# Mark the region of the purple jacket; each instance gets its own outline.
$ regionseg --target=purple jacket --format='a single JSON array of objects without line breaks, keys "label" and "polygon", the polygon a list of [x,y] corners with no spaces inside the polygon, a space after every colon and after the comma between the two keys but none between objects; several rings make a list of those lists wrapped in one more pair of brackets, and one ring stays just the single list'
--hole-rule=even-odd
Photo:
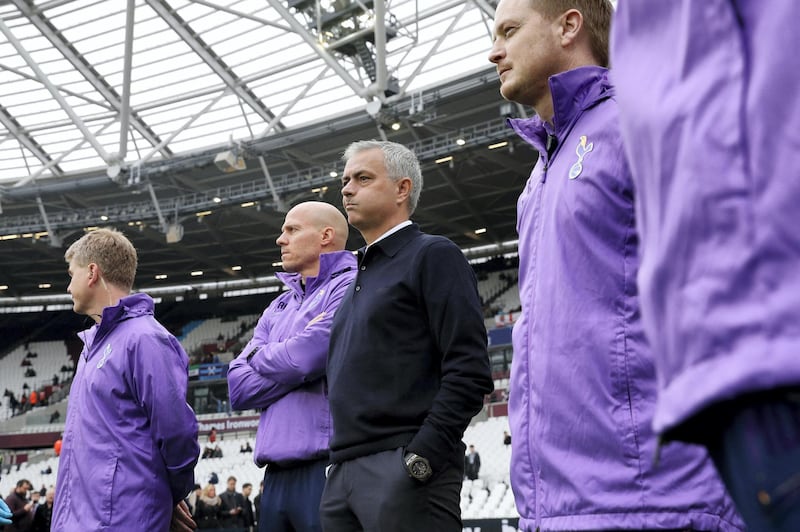
[{"label": "purple jacket", "polygon": [[668,431],[712,403],[743,393],[800,383],[800,160],[800,71],[796,68],[800,36],[792,26],[799,6],[795,0],[764,2],[701,1],[646,2],[628,0],[619,4],[613,42],[614,78],[620,85],[621,125],[636,186],[637,217],[643,242],[639,282],[646,332],[653,346],[659,373],[660,394],[654,422],[657,432]]},{"label": "purple jacket", "polygon": [[300,274],[275,274],[289,289],[273,301],[262,314],[252,339],[229,367],[228,380],[231,405],[236,409],[262,408],[254,453],[255,463],[260,466],[270,463],[283,464],[325,457],[328,453],[331,425],[325,376],[331,322],[348,286],[355,277],[357,264],[355,256],[349,250],[320,255],[320,270],[317,277],[308,277],[304,291]]},{"label": "purple jacket", "polygon": [[154,301],[146,294],[134,294],[120,300],[117,306],[104,308],[102,322],[79,334],[85,345],[80,357],[71,389],[59,466],[52,522],[52,530],[83,532],[89,530],[124,531],[139,530],[168,531],[174,506],[188,494],[194,482],[194,470],[199,454],[197,421],[194,412],[186,403],[188,359],[180,344],[153,316]]},{"label": "purple jacket", "polygon": [[605,68],[584,66],[549,78],[554,106],[554,128],[537,117],[509,121],[518,134],[536,148],[541,155],[518,201],[521,315],[513,330],[514,355],[511,372],[509,416],[513,437],[511,479],[523,530],[570,530],[688,528],[699,530],[739,530],[743,527],[703,448],[674,444],[662,449],[659,465],[653,465],[657,441],[651,427],[656,395],[655,370],[642,330],[635,280],[638,266],[632,183],[625,160],[617,124],[617,108]]}]

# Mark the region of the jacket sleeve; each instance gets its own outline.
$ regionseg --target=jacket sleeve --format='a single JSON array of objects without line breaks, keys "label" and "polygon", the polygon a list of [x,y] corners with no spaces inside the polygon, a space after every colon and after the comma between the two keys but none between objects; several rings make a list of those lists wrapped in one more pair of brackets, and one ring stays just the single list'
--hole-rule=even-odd
[{"label": "jacket sleeve", "polygon": [[194,468],[199,458],[198,426],[195,414],[186,402],[188,379],[188,358],[178,341],[167,331],[138,335],[135,356],[131,357],[133,366],[132,371],[136,385],[135,393],[150,422],[150,431],[167,471],[173,506],[185,498],[191,490],[194,480]]},{"label": "jacket sleeve", "polygon": [[441,240],[430,245],[423,252],[420,265],[420,296],[429,321],[429,328],[441,355],[441,384],[430,410],[419,431],[408,445],[408,449],[428,459],[434,471],[440,471],[456,450],[471,419],[483,406],[484,396],[493,390],[487,346],[487,336],[474,274],[460,250],[449,241]]},{"label": "jacket sleeve", "polygon": [[11,519],[13,523],[16,523],[23,519],[28,513],[24,507],[25,503],[20,503],[18,499],[13,494],[9,496],[4,500],[9,509],[12,515]]},{"label": "jacket sleeve", "polygon": [[250,366],[259,374],[286,385],[298,386],[322,377],[325,373],[331,326],[335,312],[343,298],[348,286],[355,276],[355,270],[344,273],[335,278],[328,284],[329,294],[322,312],[296,334],[282,342],[268,342],[255,353],[250,362]]},{"label": "jacket sleeve", "polygon": [[251,341],[237,358],[230,363],[227,376],[230,403],[234,410],[259,409],[266,408],[297,387],[277,382],[256,372],[247,359],[254,348]]},{"label": "jacket sleeve", "polygon": [[272,326],[272,319],[275,307],[280,303],[284,296],[280,296],[273,301],[263,313],[256,326],[253,337],[238,356],[230,363],[227,376],[230,400],[232,408],[238,410],[266,408],[294,389],[295,386],[283,384],[276,381],[269,376],[257,373],[251,365],[250,360],[255,353],[270,343],[270,337]]}]

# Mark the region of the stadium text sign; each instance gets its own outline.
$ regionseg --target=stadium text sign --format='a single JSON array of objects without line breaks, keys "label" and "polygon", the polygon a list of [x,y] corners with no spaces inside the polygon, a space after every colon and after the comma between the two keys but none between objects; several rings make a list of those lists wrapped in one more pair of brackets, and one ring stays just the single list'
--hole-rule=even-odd
[{"label": "stadium text sign", "polygon": [[230,432],[256,430],[258,426],[259,416],[241,416],[239,417],[231,417],[206,421],[198,420],[198,429],[200,434],[209,432],[212,428],[216,428],[217,432]]}]

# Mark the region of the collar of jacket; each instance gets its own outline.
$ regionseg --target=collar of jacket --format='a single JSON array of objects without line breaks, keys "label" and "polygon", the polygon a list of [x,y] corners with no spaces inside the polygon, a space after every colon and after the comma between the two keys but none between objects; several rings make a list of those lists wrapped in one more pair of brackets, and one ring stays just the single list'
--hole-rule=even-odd
[{"label": "collar of jacket", "polygon": [[150,315],[154,314],[154,302],[149,295],[142,293],[135,293],[121,299],[116,306],[103,308],[101,322],[86,330],[82,336],[85,345],[89,348],[94,342],[94,337],[103,337],[118,323],[126,319],[146,315]]},{"label": "collar of jacket", "polygon": [[614,95],[614,89],[608,79],[608,69],[597,66],[584,66],[551,76],[549,80],[554,112],[552,125],[535,116],[531,118],[507,119],[507,123],[523,139],[534,147],[541,154],[546,154],[547,135],[555,135],[561,142],[583,112],[598,103]]},{"label": "collar of jacket", "polygon": [[[387,256],[392,257],[410,241],[417,236],[421,234],[418,224],[412,223],[369,247],[369,251],[370,255],[374,254],[373,249],[379,249]],[[358,256],[359,264],[363,259],[367,250],[367,246],[358,249]]]},{"label": "collar of jacket", "polygon": [[301,297],[315,289],[320,284],[324,283],[340,274],[353,268],[357,265],[355,257],[351,251],[344,250],[320,254],[320,268],[317,277],[308,277],[305,289],[303,288],[302,275],[298,273],[277,272],[276,277],[280,280],[293,292]]}]

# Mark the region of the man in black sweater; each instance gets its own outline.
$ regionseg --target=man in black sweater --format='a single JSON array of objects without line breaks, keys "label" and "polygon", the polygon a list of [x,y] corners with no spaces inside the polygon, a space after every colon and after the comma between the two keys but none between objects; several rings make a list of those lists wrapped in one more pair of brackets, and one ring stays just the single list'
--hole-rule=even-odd
[{"label": "man in black sweater", "polygon": [[350,224],[359,230],[368,245],[359,251],[359,269],[333,321],[327,371],[333,429],[330,468],[320,508],[323,527],[327,532],[359,530],[460,532],[462,528],[459,505],[464,463],[463,432],[493,387],[487,351],[487,340],[474,273],[459,248],[446,238],[424,234],[410,220],[423,185],[417,157],[409,149],[392,142],[362,141],[351,144],[344,153],[343,202]]}]

